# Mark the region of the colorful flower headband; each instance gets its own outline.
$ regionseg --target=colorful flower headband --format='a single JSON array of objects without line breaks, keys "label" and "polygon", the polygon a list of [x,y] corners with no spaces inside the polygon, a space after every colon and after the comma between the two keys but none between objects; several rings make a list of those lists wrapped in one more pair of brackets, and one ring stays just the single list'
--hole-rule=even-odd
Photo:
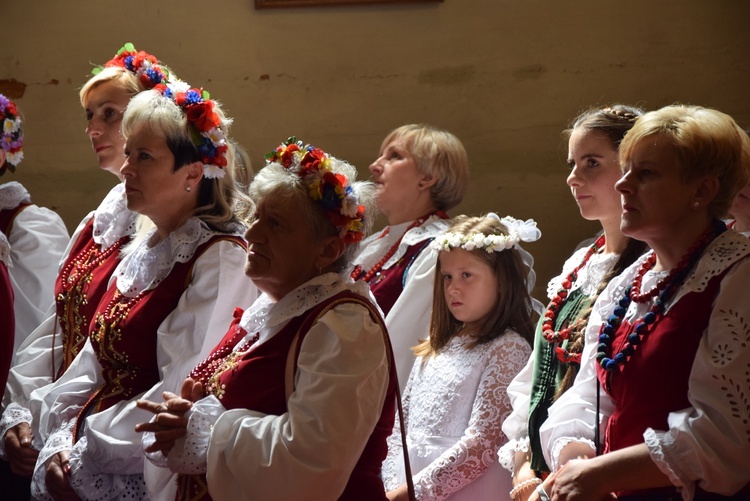
[{"label": "colorful flower headband", "polygon": [[541,233],[533,219],[523,221],[508,216],[501,218],[491,212],[487,217],[493,218],[504,224],[508,229],[508,235],[500,235],[475,233],[467,235],[455,233],[446,233],[434,239],[431,245],[436,251],[449,251],[456,248],[461,248],[468,251],[483,249],[488,253],[499,252],[506,250],[518,245],[520,241],[527,242],[532,242],[540,239]]},{"label": "colorful flower headband", "polygon": [[225,174],[224,168],[227,164],[227,158],[228,146],[224,132],[220,128],[222,122],[215,110],[215,102],[210,99],[210,94],[203,89],[193,88],[188,84],[179,80],[157,84],[153,89],[169,99],[179,106],[187,118],[191,131],[191,140],[198,150],[204,165],[204,177],[209,178],[223,178]]},{"label": "colorful flower headband", "polygon": [[6,152],[6,160],[0,167],[0,175],[4,174],[6,168],[15,173],[15,168],[23,159],[23,153],[22,149],[23,137],[21,126],[22,121],[19,115],[15,104],[2,94],[0,94],[0,120],[2,120],[2,133],[0,136],[0,147]]},{"label": "colorful flower headband", "polygon": [[145,89],[152,89],[158,84],[166,82],[169,77],[169,71],[161,66],[156,57],[144,51],[137,51],[132,43],[126,43],[117,53],[114,58],[105,63],[104,67],[97,67],[92,72],[95,76],[105,68],[112,67],[121,67],[126,69],[135,74],[139,81],[144,85]]},{"label": "colorful flower headband", "polygon": [[365,207],[359,203],[357,195],[346,176],[334,171],[337,164],[345,164],[341,160],[329,155],[321,149],[305,144],[291,137],[266,156],[267,163],[277,163],[302,179],[308,187],[308,194],[321,208],[326,216],[338,230],[340,238],[347,244],[360,241],[363,237],[363,226]]}]

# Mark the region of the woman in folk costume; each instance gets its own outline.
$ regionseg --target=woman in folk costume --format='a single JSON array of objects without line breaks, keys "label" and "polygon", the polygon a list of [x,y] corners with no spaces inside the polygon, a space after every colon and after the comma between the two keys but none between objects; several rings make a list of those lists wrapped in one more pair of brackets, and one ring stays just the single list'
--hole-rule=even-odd
[{"label": "woman in folk costume", "polygon": [[[33,391],[54,381],[67,369],[88,338],[89,326],[101,298],[107,288],[112,273],[120,261],[122,249],[136,229],[136,215],[127,208],[123,183],[118,183],[107,195],[99,206],[81,221],[62,260],[54,285],[55,311],[33,333],[16,356],[3,399],[4,411],[0,425],[0,455],[8,460],[0,462],[4,466],[3,479],[13,471],[11,478],[22,482],[18,477],[30,478],[39,452],[32,445],[31,437],[38,434],[39,398],[31,405]],[[139,92],[151,88],[167,79],[168,70],[159,64],[155,57],[127,44],[86,82],[80,92],[80,98],[88,123],[86,129],[100,168],[114,174],[122,182],[120,168],[126,159],[123,152],[125,142],[120,129],[123,113],[130,99]]]},{"label": "woman in folk costume", "polygon": [[[750,166],[750,139],[727,114],[701,107],[673,105],[643,115],[622,141],[619,153],[624,176],[615,184],[622,197],[622,232],[645,242],[653,249],[609,283],[594,305],[586,336],[582,367],[572,388],[553,404],[541,431],[544,455],[554,472],[539,488],[535,499],[588,500],[611,498],[615,492],[620,500],[717,499],[748,499],[750,476],[750,429],[747,380],[750,363],[750,302],[750,242],[743,235],[727,230],[722,220],[738,190],[747,183]],[[597,423],[601,423],[602,453],[597,456]]]},{"label": "woman in folk costume", "polygon": [[[316,148],[289,141],[270,155],[271,163],[257,173],[248,191],[257,204],[254,220],[247,230],[248,256],[245,271],[265,294],[244,312],[238,311],[225,337],[206,360],[196,367],[182,386],[182,399],[172,394],[165,403],[141,402],[142,406],[157,414],[153,422],[140,425],[139,430],[157,432],[144,435],[144,443],[153,460],[179,474],[177,499],[252,499],[275,500],[309,499],[386,500],[379,469],[386,454],[386,439],[392,430],[398,386],[384,322],[366,283],[346,280],[357,245],[369,225],[372,185],[355,181],[356,169]],[[148,472],[157,467],[147,464],[147,480],[159,477]],[[188,433],[175,444],[173,438]]]},{"label": "woman in folk costume", "polygon": [[[54,300],[53,289],[59,262],[69,241],[68,231],[58,214],[48,209],[32,204],[29,193],[19,182],[11,181],[0,185],[0,231],[7,239],[10,245],[10,264],[8,269],[15,297],[14,304],[16,323],[12,353],[16,352],[29,334],[45,319]],[[21,119],[15,103],[0,93],[0,177],[8,171],[13,173],[23,158],[23,135]]]},{"label": "woman in folk costume", "polygon": [[550,281],[547,290],[550,302],[545,313],[537,322],[533,356],[507,389],[514,409],[503,425],[503,430],[510,440],[499,452],[500,463],[513,474],[514,487],[510,493],[512,500],[526,501],[549,471],[540,447],[539,428],[546,418],[548,407],[571,386],[580,365],[584,331],[595,299],[610,280],[621,272],[643,253],[645,245],[623,235],[620,229],[621,210],[620,197],[614,186],[621,174],[617,153],[621,141],[642,113],[640,109],[624,105],[615,105],[587,110],[576,118],[568,131],[568,185],[584,219],[600,222],[602,232],[593,244],[577,251],[565,262],[561,274]]},{"label": "woman in folk costume", "polygon": [[32,480],[32,495],[44,499],[74,494],[83,499],[146,499],[140,436],[133,430],[136,423],[143,421],[147,414],[134,406],[138,397],[158,398],[164,390],[177,391],[187,372],[220,340],[219,329],[237,302],[246,302],[255,297],[253,282],[237,272],[245,261],[244,227],[236,220],[232,209],[237,195],[232,173],[234,161],[226,142],[228,119],[208,93],[173,80],[132,97],[123,116],[122,131],[125,138],[125,162],[121,169],[128,209],[147,217],[152,224],[143,224],[126,248],[93,317],[87,342],[63,375],[54,383],[38,391],[43,392],[38,441],[41,449]]},{"label": "woman in folk costume", "polygon": [[351,277],[368,283],[384,314],[393,345],[398,375],[402,388],[408,378],[414,359],[411,348],[426,338],[429,329],[433,279],[437,253],[428,244],[449,226],[446,211],[461,203],[468,183],[468,158],[463,145],[453,134],[427,125],[406,125],[391,131],[382,143],[379,157],[370,167],[377,189],[377,203],[380,210],[387,218],[388,226],[378,234],[372,235],[363,242],[362,251],[355,261]]}]

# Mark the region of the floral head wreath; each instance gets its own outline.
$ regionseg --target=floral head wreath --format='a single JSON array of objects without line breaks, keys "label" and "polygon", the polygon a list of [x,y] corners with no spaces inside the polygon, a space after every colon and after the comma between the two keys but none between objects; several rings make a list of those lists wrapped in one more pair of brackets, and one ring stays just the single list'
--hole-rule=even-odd
[{"label": "floral head wreath", "polygon": [[345,175],[334,171],[335,164],[344,164],[344,162],[311,145],[306,145],[292,137],[266,156],[267,163],[277,163],[302,179],[307,186],[310,198],[318,204],[325,215],[336,227],[342,240],[347,244],[360,241],[363,237],[363,227],[365,208],[360,203],[356,192]]},{"label": "floral head wreath", "polygon": [[17,110],[15,103],[0,93],[0,119],[2,122],[2,132],[0,136],[0,146],[6,154],[5,161],[0,167],[0,175],[4,174],[6,169],[15,172],[15,168],[23,159],[23,153],[22,149],[23,137],[21,126],[22,122]]},{"label": "floral head wreath", "polygon": [[222,120],[215,110],[215,102],[210,99],[210,94],[201,88],[193,88],[185,82],[178,80],[157,84],[153,89],[162,95],[170,99],[181,108],[187,119],[190,128],[191,138],[199,153],[204,166],[204,177],[209,178],[223,178],[225,174],[224,168],[227,164],[227,158],[228,146],[225,134],[221,129]]},{"label": "floral head wreath", "polygon": [[102,67],[95,68],[92,73],[95,75],[101,72],[104,68],[113,67],[121,67],[126,69],[135,74],[139,81],[144,85],[145,89],[152,89],[158,84],[166,82],[169,78],[169,74],[168,70],[160,65],[156,57],[144,51],[137,51],[132,43],[128,42],[120,49],[115,56],[111,59]]},{"label": "floral head wreath", "polygon": [[504,224],[508,230],[508,235],[501,235],[476,233],[465,235],[457,233],[446,233],[434,239],[432,243],[432,248],[438,251],[449,251],[456,248],[461,248],[468,251],[482,249],[489,253],[500,252],[518,246],[519,242],[532,242],[540,239],[541,233],[533,219],[522,221],[509,216],[501,218],[491,212],[487,217],[493,218]]}]

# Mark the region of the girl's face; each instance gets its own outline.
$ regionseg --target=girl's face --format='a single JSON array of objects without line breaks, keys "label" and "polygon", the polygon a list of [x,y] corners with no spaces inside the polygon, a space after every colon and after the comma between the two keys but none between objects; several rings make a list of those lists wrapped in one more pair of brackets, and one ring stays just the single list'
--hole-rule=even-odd
[{"label": "girl's face", "polygon": [[450,312],[457,320],[466,324],[467,330],[478,327],[494,308],[497,302],[499,291],[499,285],[495,272],[488,263],[476,256],[474,252],[485,252],[482,250],[470,252],[460,248],[445,252],[441,252],[439,256],[445,300]]},{"label": "girl's face", "polygon": [[119,176],[119,170],[125,160],[123,151],[125,141],[120,130],[123,114],[131,97],[127,92],[113,82],[107,81],[91,89],[88,95],[85,105],[85,111],[88,124],[86,128],[86,133],[89,137],[101,168]]},{"label": "girl's face", "polygon": [[619,219],[622,210],[620,202],[620,197],[614,187],[621,175],[617,151],[606,136],[598,132],[578,128],[573,131],[569,140],[568,164],[570,168],[570,173],[567,180],[574,198],[578,204],[582,217],[588,220],[596,220],[603,221]]}]

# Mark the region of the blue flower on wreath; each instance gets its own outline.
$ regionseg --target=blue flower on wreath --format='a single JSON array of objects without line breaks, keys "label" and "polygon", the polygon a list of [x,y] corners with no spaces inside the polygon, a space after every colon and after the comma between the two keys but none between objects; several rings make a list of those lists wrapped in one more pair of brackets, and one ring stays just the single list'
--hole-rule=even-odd
[{"label": "blue flower on wreath", "polygon": [[189,90],[186,94],[185,104],[196,104],[202,102],[202,97],[200,93],[194,90]]}]

